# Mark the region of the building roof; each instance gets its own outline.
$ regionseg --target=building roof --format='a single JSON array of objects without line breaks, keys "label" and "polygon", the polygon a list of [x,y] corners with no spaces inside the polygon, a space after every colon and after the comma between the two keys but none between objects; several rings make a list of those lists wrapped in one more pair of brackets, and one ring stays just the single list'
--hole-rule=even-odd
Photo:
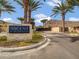
[{"label": "building roof", "polygon": [[[50,20],[46,22],[45,25],[47,27],[62,27],[62,21],[60,20]],[[65,27],[79,27],[79,21],[65,21]]]}]

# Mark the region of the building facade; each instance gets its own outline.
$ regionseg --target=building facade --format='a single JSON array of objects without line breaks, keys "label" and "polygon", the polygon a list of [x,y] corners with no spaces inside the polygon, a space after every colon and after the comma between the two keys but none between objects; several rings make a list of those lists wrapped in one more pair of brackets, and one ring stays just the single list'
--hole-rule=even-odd
[{"label": "building facade", "polygon": [[0,32],[6,32],[7,30],[8,23],[1,20],[0,21]]},{"label": "building facade", "polygon": [[[62,32],[62,26],[63,28],[62,23],[62,21],[60,20],[61,21],[57,20],[50,20],[48,21],[43,25],[47,28],[51,27],[51,31],[54,32]],[[65,21],[65,32],[78,32],[79,34],[79,22],[77,21]]]}]

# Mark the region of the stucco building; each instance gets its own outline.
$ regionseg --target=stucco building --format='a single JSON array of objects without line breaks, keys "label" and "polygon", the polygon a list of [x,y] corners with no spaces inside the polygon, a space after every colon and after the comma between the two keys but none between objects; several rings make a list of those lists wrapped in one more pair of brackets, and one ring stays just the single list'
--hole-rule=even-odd
[{"label": "stucco building", "polygon": [[[47,28],[51,27],[51,31],[54,32],[62,32],[62,21],[60,20],[50,20],[48,21],[43,25]],[[79,21],[65,21],[65,31],[68,32],[79,32]]]}]

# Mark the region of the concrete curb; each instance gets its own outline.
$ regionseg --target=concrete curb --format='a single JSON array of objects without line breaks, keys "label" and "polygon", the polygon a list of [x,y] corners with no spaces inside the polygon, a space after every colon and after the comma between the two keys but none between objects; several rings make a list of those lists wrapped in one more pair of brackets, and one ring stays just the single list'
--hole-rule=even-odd
[{"label": "concrete curb", "polygon": [[[11,59],[14,57],[17,59],[17,57],[19,57],[19,59],[22,59],[22,58],[20,58],[20,57],[22,57],[25,55],[28,57],[28,55],[32,55],[32,54],[35,54],[36,52],[38,52],[49,45],[51,40],[47,38],[46,40],[47,40],[47,42],[45,42],[45,43],[37,47],[36,48],[30,49],[29,50],[15,51],[15,52],[0,52],[0,59],[2,58],[2,59],[8,59],[8,58],[11,58]],[[20,57],[19,56],[20,56]]]},{"label": "concrete curb", "polygon": [[36,44],[29,46],[20,47],[14,48],[8,48],[0,47],[0,52],[13,52],[20,51],[33,49],[38,47],[46,43],[48,40],[45,38],[44,40]]}]

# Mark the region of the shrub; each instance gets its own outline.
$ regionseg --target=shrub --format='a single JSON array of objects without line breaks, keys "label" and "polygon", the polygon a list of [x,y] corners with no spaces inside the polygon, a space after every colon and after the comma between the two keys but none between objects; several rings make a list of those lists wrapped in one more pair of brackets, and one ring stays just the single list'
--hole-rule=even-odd
[{"label": "shrub", "polygon": [[7,41],[7,37],[5,36],[1,36],[0,39],[0,41]]},{"label": "shrub", "polygon": [[27,46],[32,44],[34,43],[28,42],[28,43],[24,41],[22,41],[15,44],[18,46]]},{"label": "shrub", "polygon": [[33,34],[32,41],[32,42],[37,43],[43,39],[43,38],[44,37],[39,34],[35,34],[37,33]]},{"label": "shrub", "polygon": [[24,42],[19,42],[18,41],[17,46],[23,46],[27,44]]}]

